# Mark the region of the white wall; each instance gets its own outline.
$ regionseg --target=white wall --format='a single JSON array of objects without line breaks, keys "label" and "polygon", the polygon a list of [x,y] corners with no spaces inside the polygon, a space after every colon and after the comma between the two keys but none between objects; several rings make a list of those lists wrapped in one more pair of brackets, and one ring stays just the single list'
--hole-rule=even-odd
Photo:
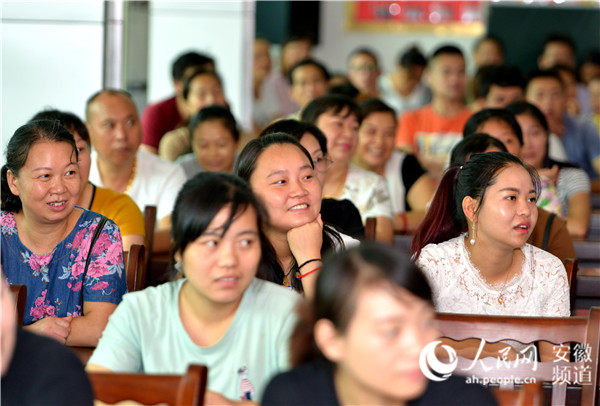
[{"label": "white wall", "polygon": [[433,34],[421,33],[390,33],[371,31],[347,31],[344,27],[344,21],[347,6],[346,2],[334,1],[321,1],[320,44],[314,48],[313,56],[325,63],[327,67],[333,71],[346,71],[347,57],[353,50],[361,46],[371,47],[378,54],[383,72],[390,72],[394,68],[396,59],[401,51],[415,44],[419,46],[422,52],[427,56],[442,44],[451,43],[462,49],[466,56],[470,54],[476,38],[470,37],[440,37]]},{"label": "white wall", "polygon": [[171,96],[173,92],[171,73],[171,64],[179,54],[192,50],[197,50],[208,54],[215,58],[218,72],[223,79],[226,96],[235,117],[247,126],[251,121],[252,83],[252,47],[254,31],[254,2],[248,1],[206,1],[202,2],[154,2],[150,3],[148,81],[148,102],[154,102]]},{"label": "white wall", "polygon": [[[2,95],[1,122],[2,151],[17,128],[28,120],[38,111],[47,107],[52,107],[72,112],[83,118],[86,99],[94,92],[100,89],[102,85],[104,34],[103,23],[104,13],[103,2],[63,2],[47,1],[43,2],[1,2],[1,17],[0,21],[2,74],[0,85],[0,91]],[[4,153],[0,161],[4,162]]]}]

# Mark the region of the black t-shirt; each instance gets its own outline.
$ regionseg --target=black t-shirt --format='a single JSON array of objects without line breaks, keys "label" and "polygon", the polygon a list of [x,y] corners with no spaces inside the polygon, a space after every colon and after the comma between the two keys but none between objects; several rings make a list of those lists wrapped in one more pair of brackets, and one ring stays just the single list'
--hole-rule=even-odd
[{"label": "black t-shirt", "polygon": [[94,397],[92,389],[83,366],[78,357],[67,347],[49,338],[34,334],[19,328],[17,332],[17,340],[13,357],[8,370],[1,381],[1,402],[2,406],[43,405],[93,405]]},{"label": "black t-shirt", "polygon": [[350,200],[346,199],[340,200],[327,198],[322,199],[321,212],[321,217],[324,223],[331,225],[338,231],[356,239],[364,240],[365,232],[360,213],[356,207]]},{"label": "black t-shirt", "polygon": [[408,153],[403,160],[400,170],[400,176],[405,188],[405,210],[410,211],[412,210],[407,200],[408,193],[414,184],[425,172],[414,155]]},{"label": "black t-shirt", "polygon": [[[268,384],[263,397],[262,406],[288,405],[293,406],[322,405],[335,406],[339,405],[335,390],[332,366],[324,361],[318,360],[295,368],[290,371],[278,375]],[[477,384],[467,384],[464,378],[452,376],[447,380],[440,382],[429,382],[425,393],[419,398],[407,403],[412,406],[467,406],[471,405],[484,406],[488,405],[493,406],[497,405],[495,398],[488,389]]]}]

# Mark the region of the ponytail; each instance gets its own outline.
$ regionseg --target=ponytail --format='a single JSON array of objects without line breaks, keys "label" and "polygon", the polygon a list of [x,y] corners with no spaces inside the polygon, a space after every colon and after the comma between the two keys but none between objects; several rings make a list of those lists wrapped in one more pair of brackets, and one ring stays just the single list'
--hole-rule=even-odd
[{"label": "ponytail", "polygon": [[422,249],[428,244],[442,242],[457,236],[466,229],[466,223],[462,209],[457,208],[455,195],[456,185],[462,166],[455,166],[447,169],[437,189],[433,199],[425,217],[417,229],[413,238],[411,249],[411,253],[414,259],[418,259]]},{"label": "ponytail", "polygon": [[19,212],[22,208],[22,204],[19,197],[13,194],[8,185],[7,176],[8,169],[5,164],[1,169],[1,211]]}]

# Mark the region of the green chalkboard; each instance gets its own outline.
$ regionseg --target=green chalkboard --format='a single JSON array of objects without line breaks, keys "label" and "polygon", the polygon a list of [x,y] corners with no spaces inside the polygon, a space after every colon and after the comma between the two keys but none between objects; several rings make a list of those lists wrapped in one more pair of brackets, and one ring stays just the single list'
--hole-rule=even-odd
[{"label": "green chalkboard", "polygon": [[488,34],[497,37],[503,42],[505,49],[505,60],[507,64],[519,66],[522,70],[526,74],[537,67],[537,59],[544,41],[549,34],[556,33],[570,36],[576,42],[578,61],[587,52],[593,49],[600,50],[600,7],[596,6],[558,5],[550,2],[544,5],[505,5],[501,3],[492,3],[489,8],[488,27]]}]

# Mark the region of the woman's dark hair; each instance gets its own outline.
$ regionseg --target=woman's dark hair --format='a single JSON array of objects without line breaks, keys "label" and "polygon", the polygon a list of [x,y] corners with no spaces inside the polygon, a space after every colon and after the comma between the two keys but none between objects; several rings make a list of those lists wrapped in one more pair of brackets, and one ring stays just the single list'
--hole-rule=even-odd
[{"label": "woman's dark hair", "polygon": [[406,69],[411,69],[415,67],[426,67],[427,63],[427,60],[423,54],[417,46],[413,46],[408,49],[402,52],[398,58],[397,65],[401,66]]},{"label": "woman's dark hair", "polygon": [[197,77],[203,75],[207,75],[212,77],[216,79],[221,87],[223,87],[221,77],[214,71],[209,69],[203,68],[198,68],[193,71],[190,75],[185,78],[183,83],[182,96],[186,101],[188,98],[192,81]]},{"label": "woman's dark hair", "polygon": [[182,254],[188,245],[204,233],[211,222],[222,208],[230,206],[231,210],[227,221],[221,230],[223,236],[237,217],[250,207],[254,209],[256,214],[262,253],[257,273],[258,277],[264,277],[271,265],[272,261],[276,260],[274,250],[264,234],[263,227],[267,220],[267,213],[250,189],[249,185],[238,177],[230,174],[215,172],[200,172],[184,184],[176,199],[172,216],[171,243],[171,259],[174,263],[174,257],[176,253]]},{"label": "woman's dark hair", "polygon": [[497,148],[501,151],[508,152],[504,144],[496,138],[484,133],[476,133],[467,136],[457,144],[456,144],[452,150],[450,160],[450,166],[461,165],[468,161],[471,155],[485,152],[488,148],[493,147]]},{"label": "woman's dark hair", "polygon": [[238,142],[240,138],[239,130],[235,119],[229,109],[225,107],[216,105],[212,105],[203,108],[193,115],[188,125],[190,137],[193,141],[195,129],[201,124],[207,121],[219,121],[223,126],[226,129],[231,133],[234,140]]},{"label": "woman's dark hair", "polygon": [[481,131],[481,127],[489,121],[501,121],[507,124],[518,139],[521,146],[523,145],[523,137],[521,129],[513,114],[505,109],[491,108],[485,108],[474,114],[470,117],[464,127],[463,132],[464,137]]},{"label": "woman's dark hair", "polygon": [[8,185],[7,175],[8,169],[17,178],[20,170],[26,163],[31,146],[39,142],[48,141],[57,143],[64,142],[68,143],[72,147],[75,158],[74,162],[78,162],[78,153],[72,133],[67,130],[58,120],[38,120],[31,121],[17,129],[9,141],[6,150],[6,163],[1,170],[1,207],[2,211],[19,212],[22,208],[22,203],[19,197],[12,193]]},{"label": "woman's dark hair", "polygon": [[293,74],[295,70],[304,66],[313,66],[320,70],[322,74],[325,81],[329,81],[331,77],[325,65],[311,58],[307,58],[298,62],[289,68],[287,75],[288,81],[290,85],[293,85]]},{"label": "woman's dark hair", "polygon": [[391,107],[379,99],[375,98],[369,98],[359,103],[359,106],[363,120],[371,114],[376,112],[387,113],[391,114],[394,120],[394,123],[397,123],[397,119],[395,110]]},{"label": "woman's dark hair", "polygon": [[423,247],[431,243],[439,243],[458,236],[467,230],[467,220],[462,208],[462,202],[465,197],[469,196],[479,201],[476,210],[476,214],[481,209],[487,188],[495,183],[498,172],[512,165],[518,165],[522,167],[529,173],[537,195],[540,191],[540,181],[536,171],[521,161],[515,156],[506,152],[490,152],[472,155],[469,161],[460,166],[450,167],[445,173],[437,189],[427,214],[417,229],[412,242],[411,252],[416,260],[419,256]]},{"label": "woman's dark hair", "polygon": [[355,115],[359,123],[362,121],[362,117],[360,109],[355,101],[348,97],[340,95],[326,94],[311,101],[303,110],[301,114],[301,121],[308,122],[316,125],[319,117],[326,112],[330,112],[333,114],[340,114],[343,110],[348,109],[348,115]]},{"label": "woman's dark hair", "polygon": [[433,307],[432,291],[423,273],[406,254],[387,245],[375,242],[367,242],[360,245],[326,257],[316,283],[316,293],[313,301],[306,304],[291,339],[292,356],[292,364],[296,365],[304,363],[321,355],[314,341],[313,334],[313,327],[316,321],[323,319],[329,320],[341,334],[345,332],[355,313],[360,292],[369,287],[380,286],[397,295],[399,288],[427,302]]},{"label": "woman's dark hair", "polygon": [[[293,137],[284,133],[274,133],[256,138],[250,141],[243,149],[236,160],[233,172],[242,179],[250,184],[251,177],[255,170],[258,159],[267,148],[273,145],[283,145],[290,144],[296,147],[305,154],[312,168],[314,169],[314,164],[309,152]],[[321,249],[322,254],[335,247],[336,244],[343,247],[343,242],[339,234],[331,227],[327,226],[323,228],[323,243]],[[262,278],[280,285],[283,283],[284,271],[276,260],[271,266],[267,274]],[[302,291],[302,284],[295,276],[292,280],[292,287],[298,291]],[[294,261],[292,268],[292,275],[296,275],[297,268],[298,264]]]},{"label": "woman's dark hair", "polygon": [[309,133],[315,137],[319,144],[321,150],[325,155],[327,152],[327,141],[326,137],[320,129],[313,124],[307,122],[303,122],[292,119],[286,119],[284,120],[279,120],[274,122],[265,128],[259,135],[259,138],[270,134],[279,133],[284,133],[291,136],[300,142],[305,133]]},{"label": "woman's dark hair", "polygon": [[87,128],[80,118],[71,112],[66,112],[53,109],[49,109],[37,113],[30,121],[43,120],[57,120],[66,128],[73,133],[76,132],[90,147],[91,143]]}]

